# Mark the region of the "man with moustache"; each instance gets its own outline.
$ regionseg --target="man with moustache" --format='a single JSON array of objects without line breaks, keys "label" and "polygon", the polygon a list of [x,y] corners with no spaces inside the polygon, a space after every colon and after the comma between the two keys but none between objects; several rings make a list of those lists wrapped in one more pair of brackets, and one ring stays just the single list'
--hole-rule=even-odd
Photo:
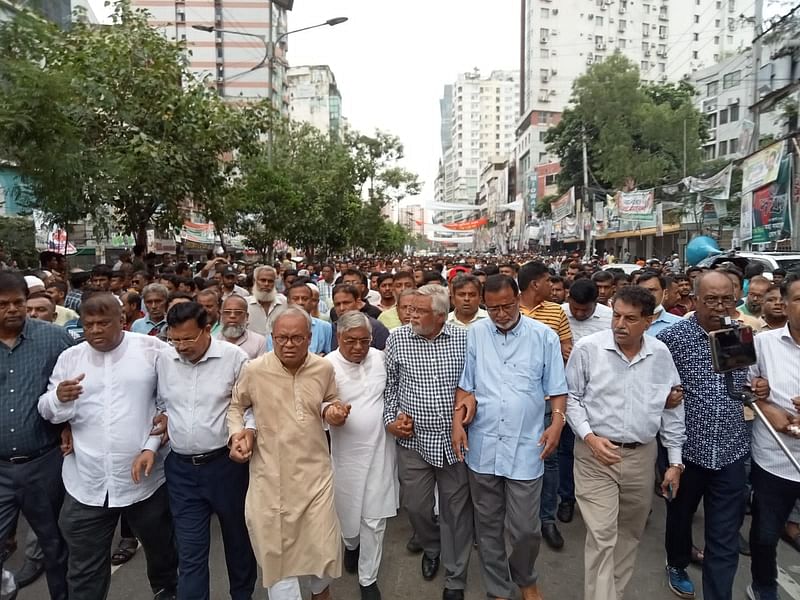
[{"label": "man with moustache", "polygon": [[232,294],[223,301],[221,315],[221,328],[215,337],[240,347],[250,359],[256,358],[265,352],[265,337],[247,329],[248,319],[248,301],[243,297],[236,294]]},{"label": "man with moustache", "polygon": [[256,267],[253,274],[254,282],[251,296],[247,298],[248,308],[248,329],[260,335],[268,335],[270,331],[269,317],[277,307],[286,303],[286,297],[275,290],[275,284],[277,277],[277,273],[273,267],[266,265]]}]

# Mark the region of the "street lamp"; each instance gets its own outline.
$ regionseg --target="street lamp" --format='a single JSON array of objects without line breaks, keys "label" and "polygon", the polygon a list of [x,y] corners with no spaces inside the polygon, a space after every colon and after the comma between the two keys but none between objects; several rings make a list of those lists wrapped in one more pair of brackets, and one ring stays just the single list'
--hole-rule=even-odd
[{"label": "street lamp", "polygon": [[333,26],[341,24],[348,21],[348,17],[336,17],[317,24],[286,32],[280,35],[274,42],[271,40],[272,26],[270,22],[269,38],[264,35],[256,34],[240,31],[217,28],[213,26],[193,25],[193,29],[210,33],[226,33],[236,35],[258,38],[264,45],[265,55],[254,67],[225,79],[225,81],[229,81],[239,78],[252,72],[268,66],[268,83],[270,91],[270,97],[274,105],[272,78],[273,64],[275,57],[275,48],[279,44],[287,37],[292,34],[326,26]]}]

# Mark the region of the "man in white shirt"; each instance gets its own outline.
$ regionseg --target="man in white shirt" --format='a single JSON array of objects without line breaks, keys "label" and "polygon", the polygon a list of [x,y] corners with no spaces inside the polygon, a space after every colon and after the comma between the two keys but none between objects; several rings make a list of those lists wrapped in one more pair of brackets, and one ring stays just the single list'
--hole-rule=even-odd
[{"label": "man in white shirt", "polygon": [[221,315],[221,328],[214,338],[236,345],[244,351],[250,359],[256,358],[265,352],[266,337],[247,329],[248,319],[248,304],[245,298],[236,294],[232,294],[223,301]]},{"label": "man in white shirt", "polygon": [[457,274],[450,282],[451,298],[454,308],[449,314],[447,322],[459,327],[468,328],[475,323],[488,317],[488,313],[480,307],[481,299],[481,283],[477,277],[468,273]]},{"label": "man in white shirt", "polygon": [[222,272],[222,299],[224,300],[232,294],[236,294],[244,297],[249,296],[247,290],[236,284],[237,278],[239,274],[235,268],[231,266],[226,266]]},{"label": "man in white shirt", "polygon": [[260,335],[268,336],[270,332],[270,322],[269,318],[276,307],[286,303],[286,299],[284,295],[278,292],[275,288],[277,273],[273,267],[267,265],[263,265],[255,268],[253,276],[254,280],[252,295],[247,298],[248,306],[248,329]]},{"label": "man in white shirt", "polygon": [[47,391],[39,399],[38,410],[44,418],[54,423],[70,423],[74,450],[64,458],[62,473],[66,494],[59,521],[69,552],[67,580],[70,598],[85,600],[103,600],[107,595],[111,578],[111,547],[117,522],[121,513],[125,514],[148,559],[148,574],[155,600],[175,599],[177,559],[163,466],[167,448],[161,448],[161,436],[151,435],[154,419],[158,413],[156,398],[156,361],[165,344],[153,336],[135,334],[123,331],[124,319],[119,301],[111,293],[98,293],[81,304],[81,317],[86,342],[73,347],[61,354],[52,373]]},{"label": "man in white shirt", "polygon": [[[570,287],[568,301],[561,305],[568,319],[574,342],[599,331],[607,331],[611,329],[612,310],[607,306],[598,302],[599,292],[596,282],[590,279],[577,279]],[[573,470],[575,437],[571,427],[563,427],[558,449],[559,473],[559,502],[557,517],[563,522],[571,522],[574,516],[575,496],[574,474]]]},{"label": "man in white shirt", "polygon": [[352,407],[345,423],[340,427],[330,428],[336,511],[339,517],[345,545],[344,566],[349,573],[358,573],[361,600],[381,600],[377,582],[387,518],[396,515],[399,498],[399,485],[396,462],[396,444],[383,428],[383,414],[386,373],[383,352],[370,347],[372,328],[367,316],[361,312],[351,311],[341,315],[337,322],[338,349],[326,357],[334,367],[340,401]]},{"label": "man in white shirt", "polygon": [[[753,488],[752,521],[750,536],[752,585],[748,587],[748,598],[755,600],[770,600],[778,598],[776,552],[779,539],[795,503],[800,497],[800,474],[783,453],[760,420],[756,419],[753,426],[751,440],[751,480]],[[779,329],[764,331],[755,337],[757,363],[749,369],[750,382],[759,377],[768,379],[770,393],[768,399],[759,399],[758,404],[794,456],[800,458],[800,419],[799,376],[800,358],[800,277],[791,273],[783,284],[782,293],[788,317],[787,325]]]},{"label": "man in white shirt", "polygon": [[655,474],[653,467],[657,455],[656,434],[660,435],[669,455],[669,465],[661,487],[665,497],[670,499],[677,494],[683,468],[681,450],[686,439],[683,404],[667,410],[666,404],[672,395],[679,396],[680,377],[665,343],[644,334],[654,318],[655,300],[651,293],[637,286],[620,289],[613,299],[613,328],[583,337],[574,347],[567,365],[568,398],[567,418],[576,435],[574,474],[577,500],[587,529],[584,565],[584,600],[619,600],[633,573],[638,545],[651,507]]},{"label": "man in white shirt", "polygon": [[[257,567],[245,521],[245,499],[249,480],[248,465],[234,462],[228,457],[226,417],[234,385],[243,364],[249,360],[247,354],[237,346],[211,337],[209,316],[199,303],[191,302],[175,305],[168,314],[169,349],[163,351],[157,362],[158,396],[166,409],[171,450],[165,461],[165,472],[179,555],[178,597],[187,600],[209,600],[210,521],[213,514],[218,516],[224,545],[231,600],[250,600],[255,587]],[[226,305],[234,305],[246,311],[243,298],[233,295],[226,300]],[[249,428],[256,429],[252,413],[248,413]],[[236,298],[240,304],[231,303]]]}]

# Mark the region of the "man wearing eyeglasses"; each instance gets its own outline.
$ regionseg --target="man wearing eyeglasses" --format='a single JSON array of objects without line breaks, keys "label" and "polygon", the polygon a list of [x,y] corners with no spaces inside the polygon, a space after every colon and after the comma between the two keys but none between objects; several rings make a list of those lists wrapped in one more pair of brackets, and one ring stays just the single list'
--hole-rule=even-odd
[{"label": "man wearing eyeglasses", "polygon": [[[197,302],[176,304],[167,315],[170,348],[164,350],[157,363],[158,395],[166,410],[171,449],[164,466],[179,555],[178,597],[182,600],[209,600],[210,521],[213,514],[218,516],[224,545],[231,600],[250,600],[255,586],[257,569],[244,516],[244,507],[249,478],[247,466],[232,461],[229,457],[226,417],[234,384],[248,356],[237,346],[218,340],[211,335],[211,322],[206,310]],[[246,312],[246,300],[232,294],[225,303]],[[244,426],[255,430],[251,412],[245,415]]]},{"label": "man wearing eyeglasses", "polygon": [[[269,588],[269,600],[302,600],[300,579],[306,579],[314,600],[331,600],[330,581],[341,574],[341,531],[335,509],[331,462],[324,425],[341,426],[346,422],[350,409],[338,399],[333,365],[328,361],[308,351],[311,338],[311,316],[299,306],[289,306],[278,315],[272,325],[273,351],[245,364],[235,387],[228,412],[231,458],[239,462],[250,462],[250,483],[246,498],[246,520],[256,558],[262,569],[264,586]],[[258,433],[245,424],[246,411],[252,407]]]},{"label": "man wearing eyeglasses", "polygon": [[[733,282],[724,272],[712,271],[702,275],[695,280],[696,313],[662,331],[656,337],[667,345],[679,374],[684,394],[687,439],[682,454],[685,469],[681,478],[680,493],[668,503],[665,539],[668,585],[675,594],[683,598],[695,598],[695,588],[686,571],[692,552],[692,519],[700,500],[704,501],[705,529],[705,554],[703,564],[703,599],[708,600],[730,600],[738,563],[739,543],[738,537],[745,510],[744,494],[746,482],[745,461],[751,447],[741,402],[730,397],[726,389],[725,376],[713,371],[708,333],[721,328],[720,319],[729,315],[737,300]],[[734,388],[741,391],[747,380],[747,368],[733,371]]]},{"label": "man wearing eyeglasses", "polygon": [[252,359],[256,358],[266,351],[265,347],[266,337],[247,329],[248,319],[248,301],[243,297],[233,293],[223,301],[221,316],[222,327],[215,337],[238,346]]}]

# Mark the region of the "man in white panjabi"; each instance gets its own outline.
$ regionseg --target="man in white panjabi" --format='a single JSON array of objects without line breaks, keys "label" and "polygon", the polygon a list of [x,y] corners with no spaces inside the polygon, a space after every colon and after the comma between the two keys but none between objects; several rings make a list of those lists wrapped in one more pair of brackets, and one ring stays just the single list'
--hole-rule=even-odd
[{"label": "man in white panjabi", "polygon": [[385,361],[383,352],[370,347],[372,328],[368,318],[361,312],[351,311],[340,316],[337,322],[338,349],[326,357],[334,366],[339,397],[344,404],[353,407],[344,426],[331,429],[331,450],[334,472],[334,496],[345,545],[344,567],[350,573],[358,572],[361,600],[381,600],[381,595],[377,585],[377,579],[387,518],[396,516],[399,499],[399,486],[396,464],[396,444],[383,428],[384,392],[386,381]]},{"label": "man in white panjabi", "polygon": [[[245,364],[236,383],[228,413],[231,459],[241,463],[250,460],[250,482],[245,505],[245,516],[256,559],[263,571],[263,583],[269,590],[269,600],[302,600],[301,581],[311,588],[312,600],[332,600],[329,583],[341,575],[341,531],[334,504],[333,475],[324,424],[339,426],[345,423],[350,409],[338,400],[334,371],[330,362],[308,351],[311,338],[311,318],[302,308],[289,306],[276,317],[271,332],[274,350]],[[244,413],[252,406],[256,430],[245,428]]]}]

